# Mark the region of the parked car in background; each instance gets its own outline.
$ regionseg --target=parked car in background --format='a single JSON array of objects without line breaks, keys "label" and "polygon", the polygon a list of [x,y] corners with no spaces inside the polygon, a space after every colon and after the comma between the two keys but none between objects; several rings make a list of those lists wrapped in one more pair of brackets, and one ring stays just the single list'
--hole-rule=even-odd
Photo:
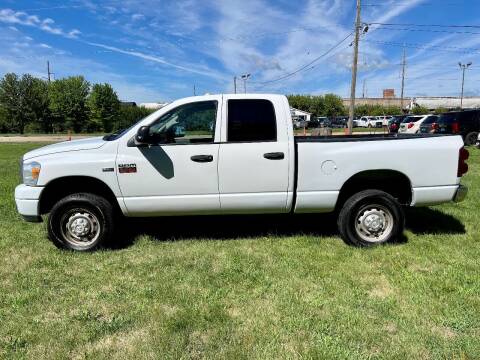
[{"label": "parked car in background", "polygon": [[383,120],[376,116],[368,116],[367,125],[367,127],[372,128],[372,127],[377,128],[381,128],[383,124]]},{"label": "parked car in background", "polygon": [[405,118],[400,125],[400,127],[398,133],[415,134],[419,132],[421,123],[429,116],[435,116],[433,115],[413,115]]},{"label": "parked car in background", "polygon": [[428,133],[435,133],[438,128],[438,124],[439,116],[437,115],[433,115],[424,120],[420,126],[420,130],[419,132],[423,134]]},{"label": "parked car in background", "polygon": [[387,126],[389,121],[392,119],[392,116],[377,116],[377,119],[381,121],[382,121],[382,126]]},{"label": "parked car in background", "polygon": [[326,117],[317,117],[316,120],[318,121],[319,127],[330,127],[330,122],[328,118]]},{"label": "parked car in background", "polygon": [[374,116],[362,116],[357,122],[358,127],[381,127],[382,125],[382,121],[378,119]]},{"label": "parked car in background", "polygon": [[475,146],[480,149],[480,132],[478,136],[477,135],[477,140]]},{"label": "parked car in background", "polygon": [[305,120],[295,120],[294,119],[293,124],[294,129],[299,129],[308,128],[308,122]]},{"label": "parked car in background", "polygon": [[348,120],[343,117],[332,117],[330,120],[332,129],[333,128],[344,128],[347,126],[347,122]]},{"label": "parked car in background", "polygon": [[367,127],[367,123],[368,121],[367,117],[361,117],[361,118],[354,120],[354,126],[357,127]]},{"label": "parked car in background", "polygon": [[409,115],[395,115],[397,116],[393,116],[389,121],[388,128],[389,126],[389,131],[392,133],[397,133],[399,129],[400,125],[400,123]]},{"label": "parked car in background", "polygon": [[462,136],[466,145],[474,145],[477,141],[478,136],[480,132],[480,110],[464,110],[466,111],[443,113],[438,120],[438,126],[433,133],[450,134],[458,134]]}]

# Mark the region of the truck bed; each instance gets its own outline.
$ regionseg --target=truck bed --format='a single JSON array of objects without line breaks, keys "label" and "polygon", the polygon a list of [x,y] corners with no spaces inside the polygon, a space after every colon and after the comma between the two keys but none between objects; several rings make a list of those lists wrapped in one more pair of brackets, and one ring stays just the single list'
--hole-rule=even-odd
[{"label": "truck bed", "polygon": [[405,135],[386,134],[373,135],[333,136],[295,136],[296,174],[296,197],[295,212],[333,211],[342,186],[359,174],[372,174],[376,172],[397,174],[406,179],[411,189],[411,201],[409,206],[430,205],[451,200],[458,186],[459,180],[457,173],[459,150],[464,144],[460,136],[433,134],[409,134]]},{"label": "truck bed", "polygon": [[442,134],[360,134],[358,135],[340,135],[318,136],[302,136],[304,135],[294,137],[295,142],[343,142],[366,141],[393,140],[400,140],[413,139],[426,138],[441,137],[454,136],[456,135]]}]

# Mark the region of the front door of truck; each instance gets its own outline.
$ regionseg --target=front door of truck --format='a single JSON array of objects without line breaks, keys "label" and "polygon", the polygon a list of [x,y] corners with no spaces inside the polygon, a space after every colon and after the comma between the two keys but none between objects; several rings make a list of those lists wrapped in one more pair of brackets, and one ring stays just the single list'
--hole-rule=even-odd
[{"label": "front door of truck", "polygon": [[[227,213],[279,213],[287,211],[287,201],[289,182],[289,147],[287,131],[287,125],[277,121],[275,109],[282,109],[281,103],[275,106],[271,100],[261,99],[235,98],[233,94],[231,99],[225,100],[223,109],[226,126],[222,131],[222,142],[220,146],[219,161],[219,187],[222,212]],[[283,119],[283,114],[279,114],[278,119]]]},{"label": "front door of truck", "polygon": [[188,102],[173,109],[162,115],[150,125],[150,133],[159,138],[158,144],[147,146],[132,146],[132,142],[119,145],[117,160],[118,181],[128,213],[132,216],[143,216],[214,213],[220,210],[217,173],[219,144],[215,142],[216,129],[220,122],[221,96],[210,96],[207,101],[203,96],[201,101]]}]

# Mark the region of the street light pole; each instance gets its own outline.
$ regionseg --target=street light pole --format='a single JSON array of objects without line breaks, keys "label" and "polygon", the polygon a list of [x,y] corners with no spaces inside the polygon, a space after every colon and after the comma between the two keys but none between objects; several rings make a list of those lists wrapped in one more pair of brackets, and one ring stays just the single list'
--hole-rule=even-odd
[{"label": "street light pole", "polygon": [[246,95],[246,83],[249,78],[250,78],[251,74],[249,73],[241,75],[241,78],[244,82],[244,92]]},{"label": "street light pole", "polygon": [[237,78],[238,77],[234,76],[234,92],[236,95],[237,91],[237,80],[236,82]]},{"label": "street light pole", "polygon": [[465,71],[466,69],[472,65],[472,62],[470,62],[466,64],[462,64],[460,61],[458,64],[462,71],[462,80],[461,95],[461,99],[460,108],[462,111],[463,107],[463,103],[464,89]]}]

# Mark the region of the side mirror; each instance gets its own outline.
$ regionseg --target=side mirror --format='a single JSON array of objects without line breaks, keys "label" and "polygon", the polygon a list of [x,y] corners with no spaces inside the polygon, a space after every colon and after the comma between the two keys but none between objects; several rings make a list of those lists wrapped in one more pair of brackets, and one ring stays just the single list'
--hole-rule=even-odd
[{"label": "side mirror", "polygon": [[136,135],[135,136],[135,141],[138,143],[143,144],[147,144],[151,142],[151,137],[149,131],[150,130],[149,126],[141,126],[137,131]]}]

